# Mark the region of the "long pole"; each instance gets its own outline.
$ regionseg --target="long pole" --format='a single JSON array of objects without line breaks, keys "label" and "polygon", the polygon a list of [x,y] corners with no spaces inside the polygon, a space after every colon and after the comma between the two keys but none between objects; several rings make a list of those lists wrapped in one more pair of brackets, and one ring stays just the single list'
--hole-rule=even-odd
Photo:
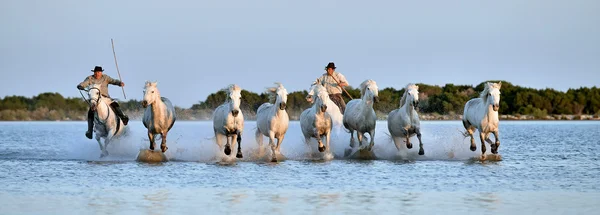
[{"label": "long pole", "polygon": [[353,99],[351,95],[347,92],[345,88],[340,86],[341,84],[340,83],[335,77],[333,74],[331,76],[338,85],[339,86],[341,87],[344,92],[349,96],[351,100]]},{"label": "long pole", "polygon": [[[116,68],[118,73],[119,79],[119,80],[123,81],[122,80],[118,66],[116,55],[114,47],[114,42],[112,38],[111,37],[111,42],[113,54],[115,62]],[[124,88],[122,85],[122,90],[124,97],[124,99],[127,99],[125,93]]]}]

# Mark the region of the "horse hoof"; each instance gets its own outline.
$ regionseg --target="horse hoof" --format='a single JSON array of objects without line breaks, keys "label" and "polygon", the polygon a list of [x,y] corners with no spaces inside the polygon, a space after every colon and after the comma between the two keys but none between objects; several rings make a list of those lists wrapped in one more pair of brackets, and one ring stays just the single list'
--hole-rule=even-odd
[{"label": "horse hoof", "polygon": [[320,147],[318,148],[319,152],[324,152],[325,151],[325,147]]},{"label": "horse hoof", "polygon": [[408,149],[412,149],[413,145],[412,147],[412,144],[408,144],[406,145]]},{"label": "horse hoof", "polygon": [[108,154],[107,152],[102,152],[100,156],[100,158],[103,158],[109,155]]},{"label": "horse hoof", "polygon": [[275,157],[274,156],[271,160],[271,162],[277,162],[277,158]]},{"label": "horse hoof", "polygon": [[243,156],[241,152],[238,152],[236,155],[237,158],[243,158]]},{"label": "horse hoof", "polygon": [[230,155],[231,154],[231,150],[230,146],[226,146],[224,150],[224,152],[226,155]]},{"label": "horse hoof", "polygon": [[154,146],[150,146],[149,148],[152,152],[154,150]]},{"label": "horse hoof", "polygon": [[424,150],[422,149],[420,149],[418,154],[420,155],[424,155]]},{"label": "horse hoof", "polygon": [[476,151],[477,147],[475,146],[471,146],[470,149],[472,151]]},{"label": "horse hoof", "polygon": [[165,153],[168,149],[168,147],[164,147],[163,149],[162,147],[162,152]]}]

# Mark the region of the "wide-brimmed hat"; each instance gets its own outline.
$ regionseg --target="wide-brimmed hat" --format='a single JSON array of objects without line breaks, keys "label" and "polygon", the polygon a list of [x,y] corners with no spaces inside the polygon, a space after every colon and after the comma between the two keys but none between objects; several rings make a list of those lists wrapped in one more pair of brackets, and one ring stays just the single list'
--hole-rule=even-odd
[{"label": "wide-brimmed hat", "polygon": [[94,72],[99,71],[103,72],[104,71],[102,67],[100,66],[94,66],[96,67],[92,70],[90,71]]},{"label": "wide-brimmed hat", "polygon": [[326,65],[325,69],[332,68],[332,69],[336,69],[334,62],[329,62],[327,66]]}]

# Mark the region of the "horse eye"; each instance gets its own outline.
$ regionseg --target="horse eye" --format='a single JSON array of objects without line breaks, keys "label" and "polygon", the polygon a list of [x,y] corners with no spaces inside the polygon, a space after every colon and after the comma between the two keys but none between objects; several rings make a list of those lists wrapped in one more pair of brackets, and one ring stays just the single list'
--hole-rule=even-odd
[{"label": "horse eye", "polygon": [[151,93],[154,93],[154,91],[151,91]]}]

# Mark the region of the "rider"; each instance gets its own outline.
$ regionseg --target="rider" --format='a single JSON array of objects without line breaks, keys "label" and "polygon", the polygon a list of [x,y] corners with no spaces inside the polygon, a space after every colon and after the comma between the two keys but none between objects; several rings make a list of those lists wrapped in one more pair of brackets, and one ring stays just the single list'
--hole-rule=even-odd
[{"label": "rider", "polygon": [[317,79],[327,90],[330,98],[339,108],[343,115],[346,105],[342,97],[342,88],[349,85],[344,75],[340,73],[335,71],[336,68],[334,62],[329,62],[325,69],[327,72]]},{"label": "rider", "polygon": [[[111,78],[110,76],[103,74],[103,70],[101,66],[97,66],[92,70],[91,70],[94,74],[87,77],[84,81],[77,85],[77,89],[82,90],[89,86],[93,84],[100,84],[100,91],[101,95],[105,97],[110,98],[108,92],[108,84],[116,85],[123,87],[125,84],[120,80]],[[127,115],[124,114],[120,108],[118,103],[111,99],[112,103],[110,105],[113,109],[118,117],[122,119],[124,125],[127,125],[129,119]],[[94,118],[94,112],[89,108],[87,118],[88,125],[88,129],[85,134],[87,138],[92,139],[92,134]]]}]

